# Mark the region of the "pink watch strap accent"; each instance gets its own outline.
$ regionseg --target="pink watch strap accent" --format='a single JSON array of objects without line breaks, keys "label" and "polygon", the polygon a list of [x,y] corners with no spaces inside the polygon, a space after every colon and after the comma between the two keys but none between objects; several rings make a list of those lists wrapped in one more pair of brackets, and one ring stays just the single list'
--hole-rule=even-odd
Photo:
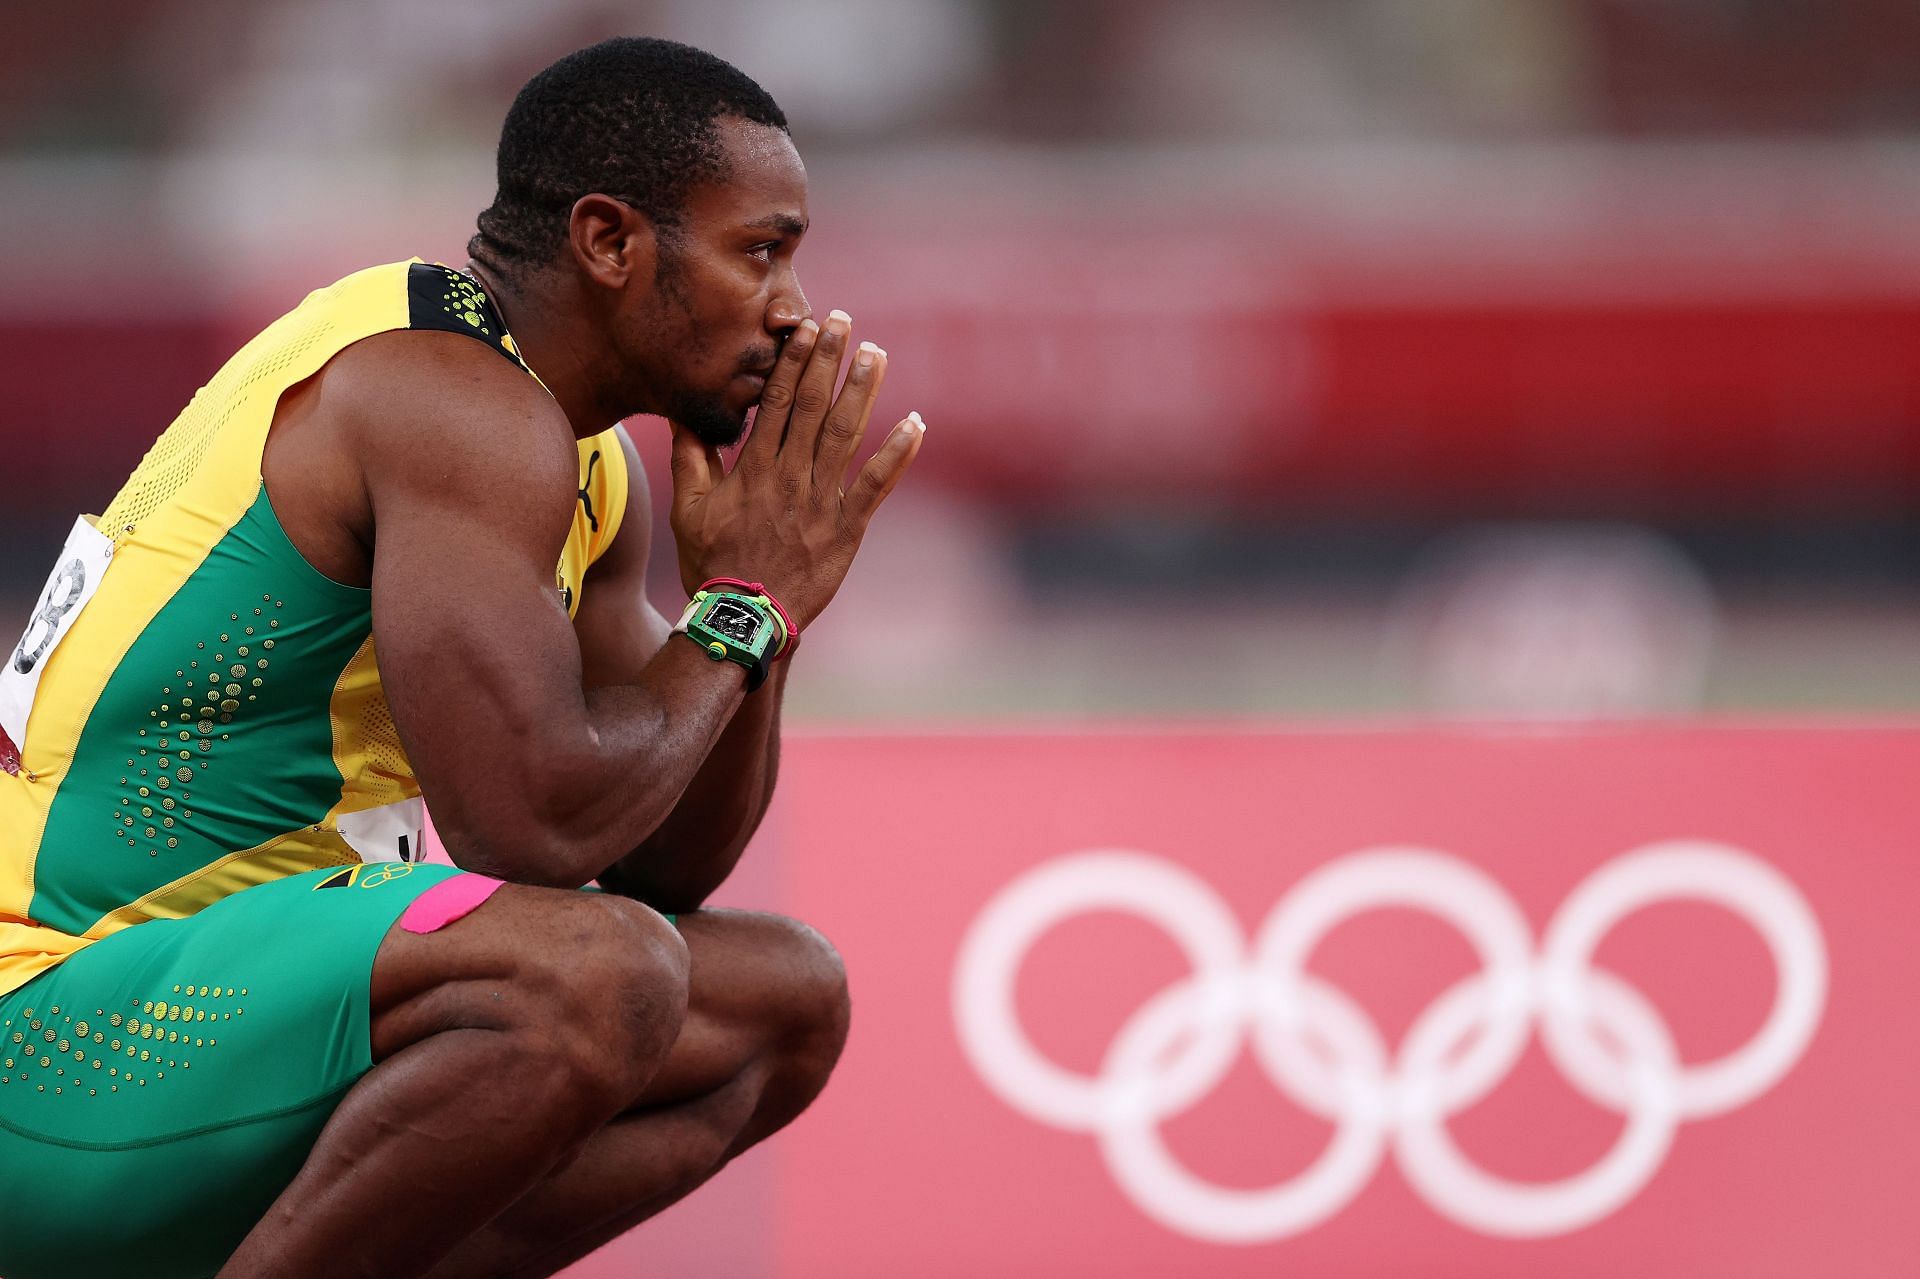
[{"label": "pink watch strap accent", "polygon": [[764,598],[779,616],[786,630],[787,641],[776,655],[768,661],[777,661],[786,657],[796,648],[800,638],[799,631],[784,608],[762,583],[729,577],[719,577],[708,580],[699,589],[704,591],[716,588],[737,588]]}]

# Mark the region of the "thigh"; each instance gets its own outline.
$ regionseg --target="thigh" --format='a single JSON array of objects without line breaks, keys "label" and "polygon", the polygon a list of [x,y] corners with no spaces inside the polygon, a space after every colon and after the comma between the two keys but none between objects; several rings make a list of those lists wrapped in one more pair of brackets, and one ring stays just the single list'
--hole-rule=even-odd
[{"label": "thigh", "polygon": [[12,1279],[138,1274],[157,1277],[210,1275],[295,1173],[339,1098],[370,1068],[369,981],[375,954],[394,922],[423,890],[459,872],[440,867],[396,865],[313,872],[246,889],[187,919],[153,921],[105,938],[0,1001],[0,1272]]},{"label": "thigh", "polygon": [[420,905],[383,939],[373,966],[371,992],[373,1060],[377,1063],[432,1035],[459,1028],[504,1029],[537,1020],[591,1033],[608,1015],[637,1016],[650,1011],[648,949],[672,934],[671,920],[636,902],[604,893],[507,883],[479,875],[464,875],[421,896]]}]

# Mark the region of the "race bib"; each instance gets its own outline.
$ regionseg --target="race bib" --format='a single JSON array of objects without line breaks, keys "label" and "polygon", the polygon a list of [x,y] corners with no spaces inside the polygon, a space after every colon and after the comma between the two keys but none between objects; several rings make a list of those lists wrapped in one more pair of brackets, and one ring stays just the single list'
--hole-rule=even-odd
[{"label": "race bib", "polygon": [[77,519],[19,641],[0,668],[0,727],[12,741],[24,749],[27,726],[41,676],[53,653],[97,591],[113,554],[112,540],[82,517]]},{"label": "race bib", "polygon": [[423,800],[418,796],[391,804],[341,815],[337,820],[337,828],[344,841],[367,862],[416,862],[424,857],[424,840],[425,812]]}]

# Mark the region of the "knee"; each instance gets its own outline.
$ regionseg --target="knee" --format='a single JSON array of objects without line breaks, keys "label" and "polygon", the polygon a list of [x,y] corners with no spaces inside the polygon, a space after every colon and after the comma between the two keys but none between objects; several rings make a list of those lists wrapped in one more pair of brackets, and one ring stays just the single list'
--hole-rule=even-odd
[{"label": "knee", "polygon": [[565,919],[553,941],[534,962],[536,998],[546,1004],[545,1015],[534,1018],[538,1034],[561,1064],[573,1087],[617,1110],[631,1104],[665,1059],[681,1030],[688,1004],[689,952],[677,931],[662,916],[637,903],[618,897],[582,894],[564,910]]},{"label": "knee", "polygon": [[836,948],[815,929],[798,921],[770,916],[781,975],[771,991],[771,1036],[790,1089],[810,1101],[825,1085],[844,1048],[850,1026],[851,1002],[845,966]]}]

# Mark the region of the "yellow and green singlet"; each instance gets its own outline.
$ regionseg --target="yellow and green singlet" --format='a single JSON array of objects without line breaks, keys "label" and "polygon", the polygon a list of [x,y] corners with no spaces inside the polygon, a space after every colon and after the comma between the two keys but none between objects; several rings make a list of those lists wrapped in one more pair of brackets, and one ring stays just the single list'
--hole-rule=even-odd
[{"label": "yellow and green singlet", "polygon": [[[420,789],[396,732],[373,648],[370,592],[331,581],[306,563],[281,529],[262,480],[260,459],[280,396],[355,341],[396,329],[465,333],[526,368],[489,299],[462,273],[417,260],[372,267],[315,292],[240,350],[196,396],[156,443],[95,525],[115,546],[98,589],[46,660],[14,774],[0,770],[0,995],[18,987],[97,939],[150,919],[183,917],[246,887],[315,868],[417,855]],[[626,505],[628,476],[621,444],[611,432],[579,441],[581,495],[556,576],[569,613],[580,603],[583,576],[616,537]]]}]

